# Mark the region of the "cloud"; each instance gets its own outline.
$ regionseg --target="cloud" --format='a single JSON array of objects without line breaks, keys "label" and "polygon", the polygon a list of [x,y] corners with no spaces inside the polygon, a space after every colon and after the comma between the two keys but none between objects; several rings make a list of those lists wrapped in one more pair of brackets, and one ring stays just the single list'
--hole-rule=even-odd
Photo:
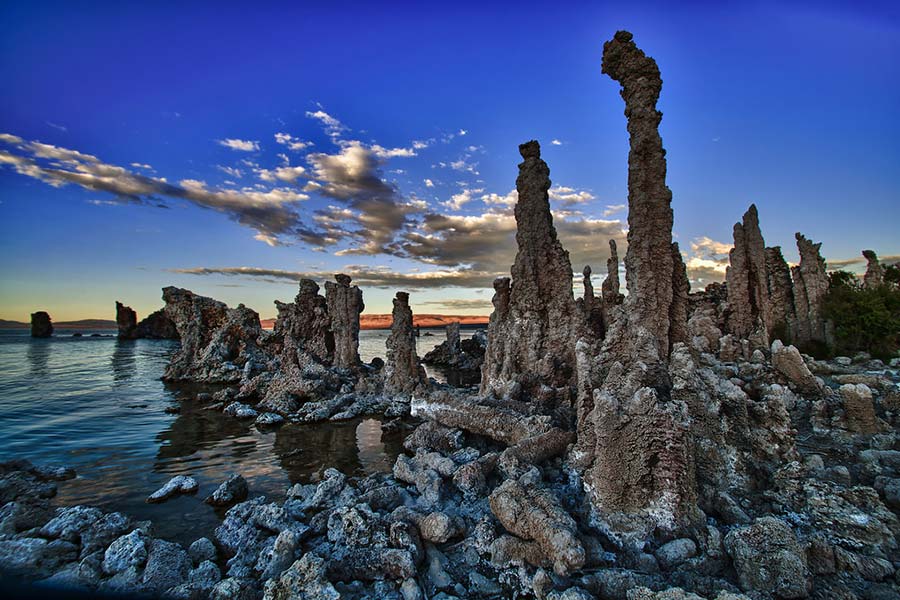
[{"label": "cloud", "polygon": [[380,159],[386,159],[398,157],[411,157],[418,156],[414,148],[395,148],[391,149],[385,148],[377,144],[373,144],[370,148],[373,154]]},{"label": "cloud", "polygon": [[560,146],[564,143],[563,142],[557,139],[552,139],[551,141],[551,145]]},{"label": "cloud", "polygon": [[307,111],[305,116],[320,121],[324,127],[327,134],[334,139],[339,137],[347,128],[337,119],[320,109],[316,111]]},{"label": "cloud", "polygon": [[69,129],[65,126],[53,123],[49,121],[44,122],[50,127],[58,130],[65,133]]},{"label": "cloud", "polygon": [[613,205],[607,205],[602,212],[602,217],[608,217],[620,212],[626,208],[626,204],[617,204]]},{"label": "cloud", "polygon": [[458,211],[466,204],[470,202],[474,199],[474,195],[483,192],[484,188],[474,189],[463,188],[459,193],[453,195],[449,201],[440,202],[442,206],[451,210]]},{"label": "cloud", "polygon": [[395,234],[408,224],[407,216],[420,210],[415,203],[406,201],[395,186],[386,182],[382,177],[379,162],[373,152],[357,141],[344,142],[339,154],[311,153],[306,159],[311,164],[316,193],[341,201],[352,209],[344,228],[344,232],[354,237],[356,242],[353,247],[339,251],[339,254],[375,254],[388,251],[388,245],[392,243]]},{"label": "cloud", "polygon": [[550,188],[548,192],[550,200],[561,202],[565,206],[571,206],[577,204],[582,204],[596,199],[592,194],[584,190],[578,191],[571,187],[557,186],[554,188]]},{"label": "cloud", "polygon": [[216,140],[220,145],[238,151],[250,152],[259,151],[259,141],[244,140],[231,138],[220,140]]},{"label": "cloud", "polygon": [[217,165],[216,168],[221,171],[234,178],[243,178],[243,171],[237,168],[228,166]]},{"label": "cloud", "polygon": [[276,143],[287,146],[291,151],[301,151],[313,145],[313,142],[309,141],[305,141],[294,137],[286,133],[279,132],[274,134],[274,136]]},{"label": "cloud", "polygon": [[690,282],[704,288],[708,283],[724,281],[727,268],[729,264],[729,253],[732,248],[732,244],[716,241],[704,235],[690,240],[690,254],[686,255],[685,266]]},{"label": "cloud", "polygon": [[431,179],[426,178],[424,181],[425,186],[429,188],[433,188],[435,184],[433,182]]},{"label": "cloud", "polygon": [[449,310],[483,310],[492,311],[492,304],[489,300],[483,299],[445,299],[443,300],[434,300],[415,303],[419,306],[434,306]]},{"label": "cloud", "polygon": [[170,183],[165,179],[138,174],[120,166],[105,163],[92,155],[35,141],[29,142],[22,141],[16,147],[18,154],[0,151],[0,164],[9,165],[18,173],[44,182],[55,187],[74,185],[90,190],[110,193],[118,203],[131,203],[159,206],[164,198],[183,200],[197,206],[223,213],[233,220],[256,231],[258,235],[265,236],[267,243],[283,243],[298,235],[303,229],[295,204],[309,197],[295,190],[279,188],[263,188],[219,189],[207,187],[206,182],[190,179],[183,180],[176,184]]},{"label": "cloud", "polygon": [[459,131],[458,129],[457,135],[462,136],[463,136],[467,135],[468,131],[464,129],[460,129]]},{"label": "cloud", "polygon": [[0,141],[12,145],[17,145],[23,143],[23,139],[17,136],[11,134],[5,133],[0,133]]},{"label": "cloud", "polygon": [[307,171],[305,167],[301,166],[283,166],[271,170],[265,169],[261,169],[257,170],[257,174],[260,179],[267,182],[272,182],[281,181],[287,183],[295,183],[300,178],[305,176]]},{"label": "cloud", "polygon": [[[421,272],[400,273],[386,268],[351,265],[337,271],[351,276],[355,284],[365,287],[374,287],[390,289],[428,289],[448,287],[477,288],[490,287],[494,278],[493,274],[479,272],[469,269],[443,269]],[[197,267],[191,268],[172,269],[171,272],[192,275],[219,275],[258,279],[271,282],[284,281],[297,281],[301,279],[330,280],[330,276],[320,271],[292,271],[251,267]]]}]

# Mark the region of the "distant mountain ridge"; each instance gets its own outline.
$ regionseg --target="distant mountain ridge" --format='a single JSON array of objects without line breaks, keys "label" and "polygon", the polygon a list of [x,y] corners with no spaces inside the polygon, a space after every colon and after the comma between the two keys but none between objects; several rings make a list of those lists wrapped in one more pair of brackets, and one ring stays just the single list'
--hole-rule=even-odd
[{"label": "distant mountain ridge", "polygon": [[[459,322],[463,328],[488,325],[489,317],[482,315],[451,315],[429,314],[415,314],[413,321],[414,327],[431,328],[445,327],[448,323]],[[55,329],[117,329],[116,321],[101,319],[84,319],[80,320],[52,322]],[[361,314],[360,319],[360,326],[362,330],[390,329],[392,321],[392,314]],[[0,329],[30,329],[30,323],[0,319]],[[275,318],[261,319],[262,328],[269,329],[274,327]]]},{"label": "distant mountain ridge", "polygon": [[[81,319],[83,320],[53,322],[54,329],[117,329],[116,321],[112,320],[98,319]],[[26,329],[30,328],[30,323],[0,319],[0,328],[5,329]]]}]

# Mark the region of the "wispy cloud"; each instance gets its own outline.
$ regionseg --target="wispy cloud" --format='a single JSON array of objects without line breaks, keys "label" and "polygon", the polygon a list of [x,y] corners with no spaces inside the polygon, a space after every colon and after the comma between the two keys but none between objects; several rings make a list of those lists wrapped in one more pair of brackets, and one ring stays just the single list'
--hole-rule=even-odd
[{"label": "wispy cloud", "polygon": [[274,136],[276,143],[287,146],[287,148],[293,151],[302,151],[312,146],[314,142],[301,140],[287,133],[278,132],[274,134]]},{"label": "wispy cloud", "polygon": [[227,139],[217,140],[218,143],[223,146],[237,151],[250,152],[259,151],[259,141],[244,140],[233,138],[225,138]]},{"label": "wispy cloud", "polygon": [[602,212],[602,217],[609,217],[622,211],[626,208],[626,204],[617,204],[613,205],[607,205]]},{"label": "wispy cloud", "polygon": [[308,199],[307,195],[291,189],[276,188],[256,189],[252,188],[230,189],[211,188],[203,181],[186,179],[174,184],[163,178],[152,177],[133,172],[123,167],[107,163],[92,155],[35,141],[28,142],[6,133],[2,140],[14,144],[14,152],[0,151],[0,163],[10,166],[18,173],[44,182],[55,187],[74,185],[90,190],[110,193],[114,202],[146,204],[157,207],[165,198],[183,200],[200,207],[224,213],[234,220],[257,231],[258,236],[264,236],[267,243],[280,243],[295,236],[303,229],[295,205],[300,201]]}]

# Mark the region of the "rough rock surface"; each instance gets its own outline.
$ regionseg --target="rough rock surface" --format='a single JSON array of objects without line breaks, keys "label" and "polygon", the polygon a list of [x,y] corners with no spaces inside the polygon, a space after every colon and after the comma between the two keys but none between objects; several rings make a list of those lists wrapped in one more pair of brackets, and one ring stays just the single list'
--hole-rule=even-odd
[{"label": "rough rock surface", "polygon": [[577,537],[577,527],[571,516],[561,507],[558,499],[549,491],[532,484],[524,484],[519,481],[509,479],[494,490],[490,497],[490,505],[493,513],[507,530],[516,535],[527,540],[535,540],[552,563],[556,574],[567,575],[583,566],[585,561],[585,552]]},{"label": "rough rock surface", "polygon": [[760,229],[757,208],[753,203],[743,217],[742,222],[734,224],[733,233],[734,246],[729,253],[729,265],[726,271],[726,279],[728,298],[727,328],[729,332],[742,339],[748,338],[757,329],[767,332],[770,320],[768,281],[766,265],[765,244]]},{"label": "rough rock surface", "polygon": [[239,474],[233,474],[224,482],[209,496],[205,500],[206,503],[214,506],[228,506],[245,500],[249,493],[248,485],[245,479]]},{"label": "rough rock surface", "polygon": [[872,250],[863,250],[862,254],[867,262],[866,271],[863,278],[863,286],[867,288],[872,288],[880,286],[884,283],[884,270],[879,261],[876,253]]},{"label": "rough rock surface", "polygon": [[137,327],[137,316],[134,310],[118,301],[116,301],[116,320],[118,331],[118,337],[122,339],[134,339],[136,336],[135,332]]},{"label": "rough rock surface", "polygon": [[152,313],[138,323],[135,332],[135,337],[143,339],[168,339],[175,340],[179,339],[178,331],[174,323],[167,315],[165,309],[161,309]]},{"label": "rough rock surface", "polygon": [[262,367],[266,358],[258,347],[261,330],[258,313],[241,305],[233,309],[216,300],[194,294],[188,290],[171,287],[163,288],[166,314],[175,324],[181,343],[180,349],[175,353],[166,369],[163,379],[171,381],[191,381],[211,383],[226,383],[239,381],[247,368],[251,369]]},{"label": "rough rock surface", "polygon": [[[574,344],[583,326],[582,314],[577,310],[572,289],[572,269],[568,254],[559,242],[550,211],[548,192],[550,187],[549,168],[541,158],[539,142],[529,141],[518,148],[524,162],[519,164],[519,175],[516,182],[518,201],[515,208],[517,253],[511,271],[512,279],[502,278],[495,281],[494,309],[488,328],[488,343],[482,371],[481,392],[485,394],[508,396],[513,386],[529,397],[538,392],[539,387],[566,388],[574,383]],[[569,401],[567,388],[559,401]]]},{"label": "rough rock surface", "polygon": [[769,298],[768,323],[767,323],[769,342],[779,339],[790,338],[796,329],[796,319],[794,295],[790,269],[779,246],[765,248],[766,258],[766,267],[768,279]]},{"label": "rough rock surface", "polygon": [[292,303],[275,302],[278,314],[274,327],[275,337],[283,340],[289,338],[299,348],[311,355],[324,364],[331,364],[335,346],[325,297],[319,294],[319,285],[309,279],[302,279],[299,284],[299,291]]},{"label": "rough rock surface", "polygon": [[397,292],[393,304],[391,333],[387,341],[386,362],[383,371],[385,393],[410,394],[427,385],[427,381],[424,370],[419,361],[416,350],[416,342],[412,311],[409,306],[409,294],[405,292]]},{"label": "rough rock surface", "polygon": [[780,598],[804,598],[808,595],[807,585],[808,572],[806,555],[792,530],[784,521],[771,517],[764,517],[755,521],[753,525],[732,531],[724,538],[724,545],[732,559],[742,588],[746,591],[758,591],[775,595]]},{"label": "rough rock surface", "polygon": [[630,137],[628,213],[628,248],[625,259],[628,292],[621,313],[607,333],[597,367],[583,344],[578,368],[577,441],[571,460],[581,472],[597,518],[617,530],[639,535],[658,527],[672,532],[697,519],[695,479],[688,409],[684,403],[671,398],[667,362],[672,339],[687,338],[686,307],[682,286],[683,264],[679,269],[673,252],[671,194],[665,183],[666,162],[658,127],[662,115],[655,108],[662,84],[657,64],[634,45],[631,33],[620,31],[604,45],[603,71],[621,84]]},{"label": "rough rock surface", "polygon": [[346,369],[357,369],[360,363],[358,351],[359,343],[360,320],[359,316],[364,309],[363,295],[358,286],[350,286],[351,278],[343,274],[336,274],[334,282],[325,282],[327,308],[330,319],[330,327],[334,337],[334,366]]},{"label": "rough rock surface", "polygon": [[44,338],[51,337],[53,333],[53,328],[50,316],[46,311],[39,311],[31,314],[31,337],[40,338]]},{"label": "rough rock surface", "polygon": [[863,434],[874,434],[885,429],[885,424],[876,416],[871,389],[866,385],[861,383],[855,384],[847,383],[840,386],[839,390],[844,412],[842,424],[848,430]]},{"label": "rough rock surface", "polygon": [[827,343],[831,342],[830,329],[824,318],[822,306],[823,299],[828,290],[828,279],[826,271],[826,264],[820,253],[821,243],[815,244],[798,232],[796,237],[800,260],[799,264],[791,269],[793,281],[795,308],[797,326],[794,341],[801,344],[812,341]]}]

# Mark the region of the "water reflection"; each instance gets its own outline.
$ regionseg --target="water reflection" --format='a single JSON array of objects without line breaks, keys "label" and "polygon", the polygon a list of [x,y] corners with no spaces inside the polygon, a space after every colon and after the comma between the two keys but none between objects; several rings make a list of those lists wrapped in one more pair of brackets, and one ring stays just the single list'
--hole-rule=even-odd
[{"label": "water reflection", "polygon": [[126,340],[116,339],[115,346],[111,359],[111,363],[114,381],[118,384],[125,382],[132,378],[136,375],[137,371],[135,344],[134,340]]},{"label": "water reflection", "polygon": [[32,338],[28,344],[27,357],[30,367],[30,374],[36,377],[43,377],[49,375],[48,364],[51,348],[52,339]]}]

